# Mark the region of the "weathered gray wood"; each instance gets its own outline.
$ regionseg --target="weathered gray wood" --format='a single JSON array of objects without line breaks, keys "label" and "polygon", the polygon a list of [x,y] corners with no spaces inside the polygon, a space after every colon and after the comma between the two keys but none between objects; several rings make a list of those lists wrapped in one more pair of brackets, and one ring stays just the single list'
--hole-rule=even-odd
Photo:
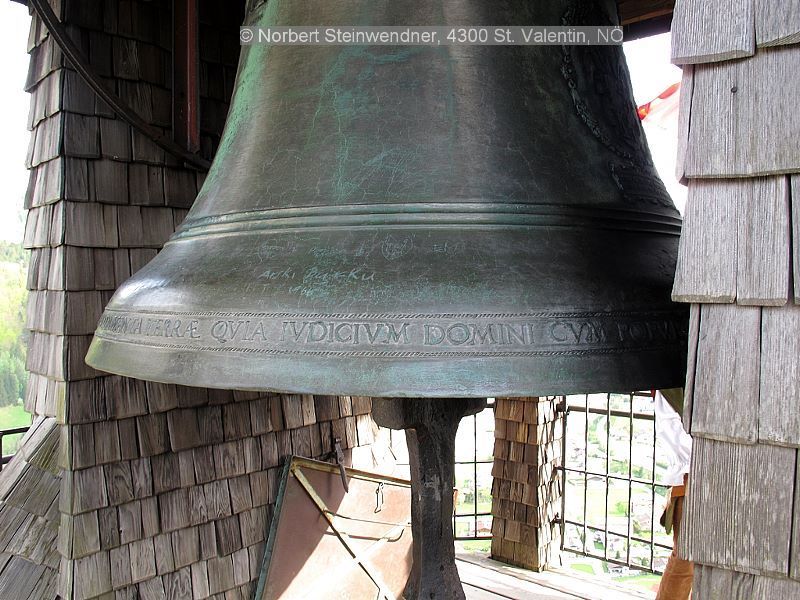
[{"label": "weathered gray wood", "polygon": [[175,562],[172,541],[172,534],[160,534],[153,538],[155,553],[157,573],[161,575],[175,570]]},{"label": "weathered gray wood", "polygon": [[796,142],[800,134],[800,111],[782,109],[776,114],[777,107],[791,107],[800,93],[800,79],[795,76],[800,54],[800,45],[763,49],[748,59],[695,67],[692,99],[690,136],[686,162],[686,177],[735,177],[777,174],[797,172],[800,167],[800,145]]},{"label": "weathered gray wood", "polygon": [[785,579],[748,574],[720,568],[700,565],[695,565],[694,589],[691,596],[700,600],[739,600],[768,599],[786,599],[800,597],[800,583]]},{"label": "weathered gray wood", "polygon": [[250,568],[248,552],[247,548],[244,548],[232,554],[234,578],[234,584],[237,586],[241,586],[247,584],[250,579]]},{"label": "weathered gray wood", "polygon": [[245,511],[239,515],[243,546],[248,547],[263,541],[266,533],[266,511],[262,508],[255,508]]},{"label": "weathered gray wood", "polygon": [[134,496],[138,498],[150,497],[153,493],[153,487],[151,463],[149,458],[142,458],[131,462],[131,466],[133,486]]},{"label": "weathered gray wood", "polygon": [[98,515],[101,549],[106,550],[120,546],[120,538],[118,514],[116,507],[109,507],[98,510]]},{"label": "weathered gray wood", "polygon": [[751,443],[758,438],[759,357],[761,318],[761,308],[733,305],[708,305],[701,306],[700,333],[692,401],[692,436]]},{"label": "weathered gray wood", "polygon": [[134,541],[141,540],[143,536],[142,526],[141,501],[137,500],[125,504],[118,507],[118,513],[120,533],[120,543],[125,544]]},{"label": "weathered gray wood", "polygon": [[166,415],[162,414],[154,414],[137,417],[137,426],[141,455],[145,457],[163,453],[170,449]]},{"label": "weathered gray wood", "polygon": [[207,562],[204,561],[191,565],[191,576],[194,598],[205,598],[210,595],[209,584],[209,580],[207,566]]},{"label": "weathered gray wood", "polygon": [[229,490],[230,489],[232,513],[237,514],[253,507],[250,485],[250,478],[246,475],[233,478],[228,480]]},{"label": "weathered gray wood", "polygon": [[224,435],[225,440],[237,440],[251,435],[251,420],[249,402],[242,402],[238,403],[230,403],[223,406],[223,413]]},{"label": "weathered gray wood", "polygon": [[0,597],[7,598],[27,598],[35,588],[37,582],[45,572],[44,566],[37,565],[20,557],[15,556],[10,558],[3,568],[3,575],[0,579]]},{"label": "weathered gray wood", "polygon": [[143,539],[145,540],[135,541],[129,545],[130,553],[131,574],[132,582],[137,582],[144,581],[157,575],[156,569],[153,539]]},{"label": "weathered gray wood", "polygon": [[130,467],[130,463],[118,460],[104,467],[108,490],[109,504],[116,505],[127,503],[134,499],[132,476]]},{"label": "weathered gray wood", "polygon": [[163,579],[164,583],[166,600],[182,600],[192,598],[191,572],[189,568],[184,568],[177,571],[164,575]]},{"label": "weathered gray wood", "polygon": [[231,556],[222,556],[224,557],[213,558],[207,561],[209,589],[212,594],[215,594],[226,591],[234,587],[233,566]]},{"label": "weathered gray wood", "polygon": [[101,467],[95,467],[74,472],[72,479],[72,504],[66,512],[73,514],[78,514],[104,507],[108,505],[108,500],[104,475]]},{"label": "weathered gray wood", "polygon": [[93,201],[111,204],[127,204],[129,195],[128,178],[128,163],[107,159],[102,160],[90,161],[89,166],[94,185],[91,189],[93,193]]},{"label": "weathered gray wood", "polygon": [[[64,207],[65,226],[65,235],[64,239],[66,244],[87,247],[116,247],[119,243],[117,231],[117,207],[100,204],[76,202],[65,202],[58,205]],[[93,280],[93,272],[91,276]]]},{"label": "weathered gray wood", "polygon": [[790,260],[791,234],[788,178],[784,176],[747,179],[742,182],[743,194],[739,196],[738,216],[737,275],[737,303],[764,306],[781,306],[786,304],[790,286]]},{"label": "weathered gray wood", "polygon": [[206,504],[209,518],[214,519],[218,519],[230,516],[232,513],[230,499],[230,495],[227,480],[222,479],[208,484],[204,484],[203,489],[206,500]]},{"label": "weathered gray wood", "polygon": [[773,0],[754,0],[755,12],[755,27],[756,43],[759,47],[766,46],[773,46],[787,44],[794,44],[800,42],[800,0],[781,0],[777,3]]},{"label": "weathered gray wood", "polygon": [[[86,514],[76,516],[73,520],[72,558],[81,558],[92,554],[101,550],[98,517],[97,512],[94,511]],[[32,533],[29,529],[25,535],[31,535]]]},{"label": "weathered gray wood", "polygon": [[679,553],[695,563],[784,578],[788,572],[796,459],[797,450],[762,444],[751,445],[723,442],[695,437],[692,464],[684,515],[682,534],[679,538]]},{"label": "weathered gray wood", "polygon": [[100,119],[100,137],[101,153],[104,157],[121,161],[130,161],[132,153],[131,150],[131,138],[130,127],[125,121],[118,119]]},{"label": "weathered gray wood", "polygon": [[215,521],[217,543],[220,556],[227,556],[242,548],[242,541],[240,529],[239,519],[237,515],[232,516]]},{"label": "weathered gray wood", "polygon": [[727,60],[750,56],[755,52],[755,36],[753,24],[753,0],[683,0],[676,3],[672,24],[672,62],[676,64],[692,64]]},{"label": "weathered gray wood", "polygon": [[118,589],[131,584],[131,560],[129,546],[124,545],[120,547],[111,549],[109,553],[110,559],[112,588]]},{"label": "weathered gray wood", "polygon": [[143,229],[143,236],[138,244],[155,248],[161,248],[174,231],[172,214],[172,210],[168,208],[143,206],[141,209],[141,214]]},{"label": "weathered gray wood", "polygon": [[694,576],[693,597],[703,600],[743,600],[756,598],[753,593],[754,576],[720,568],[696,564],[694,568]]},{"label": "weathered gray wood", "polygon": [[790,305],[778,308],[764,308],[763,313],[761,351],[761,369],[759,419],[759,440],[786,445],[800,446],[800,374],[800,306]]},{"label": "weathered gray wood", "polygon": [[796,581],[800,581],[800,460],[797,461],[797,470],[795,473],[795,491],[793,511],[792,535],[792,539],[789,576]]},{"label": "weathered gray wood", "polygon": [[792,220],[792,237],[793,241],[792,246],[793,262],[794,298],[795,304],[800,304],[800,175],[795,175],[791,177],[791,188]]},{"label": "weathered gray wood", "polygon": [[688,196],[679,250],[677,268],[672,294],[673,300],[681,302],[732,302],[736,295],[736,285],[737,211],[740,197],[743,192],[743,182],[730,180],[726,181],[714,181],[698,180],[689,182]]},{"label": "weathered gray wood", "polygon": [[179,489],[174,491],[165,493],[159,496],[159,506],[161,521],[161,527],[163,532],[168,532],[178,530],[189,526],[190,520],[190,512],[188,491],[185,489]]},{"label": "weathered gray wood", "polygon": [[74,580],[73,584],[74,598],[82,600],[99,596],[112,590],[109,553],[102,551],[88,557],[76,560],[74,564]]},{"label": "weathered gray wood", "polygon": [[180,568],[193,564],[199,560],[200,550],[198,531],[197,527],[191,527],[171,533],[173,552],[175,567]]},{"label": "weathered gray wood", "polygon": [[245,474],[243,446],[240,441],[233,441],[220,444],[214,445],[214,460],[216,472],[218,478],[226,478]]},{"label": "weathered gray wood", "polygon": [[160,577],[156,577],[140,583],[139,588],[139,594],[140,600],[164,600],[166,597],[166,593],[162,578]]},{"label": "weathered gray wood", "polygon": [[178,409],[167,412],[167,418],[171,445],[173,450],[182,450],[195,447],[204,443],[200,433],[198,418],[196,409]]}]

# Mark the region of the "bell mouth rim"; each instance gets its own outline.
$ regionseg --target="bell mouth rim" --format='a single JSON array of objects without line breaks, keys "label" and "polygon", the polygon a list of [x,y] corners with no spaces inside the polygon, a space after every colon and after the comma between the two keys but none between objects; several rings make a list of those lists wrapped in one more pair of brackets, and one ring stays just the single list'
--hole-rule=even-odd
[{"label": "bell mouth rim", "polygon": [[[163,384],[271,393],[345,396],[451,398],[517,397],[617,392],[626,393],[638,389],[658,389],[682,385],[685,374],[685,349],[681,343],[630,352],[618,352],[588,356],[542,356],[534,360],[523,357],[482,357],[453,363],[446,359],[378,359],[364,360],[356,372],[368,377],[343,376],[343,361],[316,357],[312,360],[300,360],[295,356],[259,357],[251,355],[239,356],[204,356],[179,353],[163,348],[140,348],[96,337],[87,356],[87,363],[101,371]],[[236,370],[235,376],[231,376],[230,369]]]},{"label": "bell mouth rim", "polygon": [[439,202],[371,203],[259,209],[225,214],[194,217],[190,214],[168,242],[225,234],[242,234],[315,228],[330,229],[418,227],[539,228],[543,227],[609,229],[680,236],[682,221],[681,217],[636,210],[605,207],[567,206],[554,204],[496,203],[480,201]]}]

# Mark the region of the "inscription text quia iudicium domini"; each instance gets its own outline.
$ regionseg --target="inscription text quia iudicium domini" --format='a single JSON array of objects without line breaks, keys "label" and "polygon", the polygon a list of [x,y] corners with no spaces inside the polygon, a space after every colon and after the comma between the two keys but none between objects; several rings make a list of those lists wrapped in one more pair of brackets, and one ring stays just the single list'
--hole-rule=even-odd
[{"label": "inscription text quia iudicium domini", "polygon": [[588,319],[538,318],[503,321],[483,319],[472,321],[465,320],[391,321],[333,319],[329,320],[275,319],[235,319],[150,317],[106,314],[100,322],[99,331],[137,338],[170,338],[195,343],[213,343],[223,345],[243,344],[376,346],[380,345],[409,346],[561,346],[603,346],[607,344],[650,344],[675,341],[683,335],[675,321],[667,317],[620,321],[608,317]]}]

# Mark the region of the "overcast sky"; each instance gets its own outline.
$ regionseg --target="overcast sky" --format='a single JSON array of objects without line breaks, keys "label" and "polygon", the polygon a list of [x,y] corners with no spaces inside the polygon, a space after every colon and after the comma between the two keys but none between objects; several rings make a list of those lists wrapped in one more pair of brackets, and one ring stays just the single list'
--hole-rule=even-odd
[{"label": "overcast sky", "polygon": [[0,0],[0,239],[18,241],[22,240],[22,205],[28,179],[28,175],[24,164],[28,147],[29,133],[26,127],[29,107],[29,95],[23,91],[27,71],[28,57],[26,51],[30,19],[27,8],[18,3]]},{"label": "overcast sky", "polygon": [[[24,163],[28,145],[29,135],[26,126],[29,107],[29,96],[23,89],[27,71],[28,57],[26,50],[30,20],[27,9],[19,3],[0,0],[0,239],[21,242],[23,231],[22,205],[28,178]],[[669,35],[661,35],[627,44],[625,49],[631,73],[637,104],[642,104],[651,100],[680,78],[680,70],[669,63]],[[656,164],[676,204],[682,210],[685,199],[685,189],[674,181],[675,132],[674,127],[646,127]]]}]

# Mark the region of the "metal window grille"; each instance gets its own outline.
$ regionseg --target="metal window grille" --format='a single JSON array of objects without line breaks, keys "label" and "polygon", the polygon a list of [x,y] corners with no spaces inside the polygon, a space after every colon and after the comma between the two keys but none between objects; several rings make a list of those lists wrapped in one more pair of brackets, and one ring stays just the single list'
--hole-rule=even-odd
[{"label": "metal window grille", "polygon": [[14,454],[16,449],[16,445],[13,450],[6,454],[6,446],[4,442],[9,438],[15,438],[18,440],[29,430],[30,426],[25,426],[21,427],[6,429],[0,429],[0,454],[2,454],[2,459],[0,459],[0,470],[10,461]]},{"label": "metal window grille", "polygon": [[456,438],[455,467],[456,483],[455,510],[453,520],[454,538],[460,540],[491,539],[492,518],[491,511],[492,500],[491,496],[494,441],[494,399],[489,399],[490,406],[478,414],[462,419]]},{"label": "metal window grille", "polygon": [[665,458],[657,447],[653,394],[649,392],[636,392],[629,394],[596,394],[567,397],[561,408],[564,412],[562,444],[562,550],[602,560],[611,564],[661,574],[672,549],[672,539],[658,523],[670,487],[658,482],[666,466]]},{"label": "metal window grille", "polygon": [[[480,413],[462,419],[456,437],[455,468],[456,479],[453,524],[454,538],[460,540],[491,539],[491,497],[494,433],[494,399],[489,399],[489,407]],[[395,456],[397,467],[408,470],[408,462],[405,435],[402,431],[389,430],[390,445]]]}]

